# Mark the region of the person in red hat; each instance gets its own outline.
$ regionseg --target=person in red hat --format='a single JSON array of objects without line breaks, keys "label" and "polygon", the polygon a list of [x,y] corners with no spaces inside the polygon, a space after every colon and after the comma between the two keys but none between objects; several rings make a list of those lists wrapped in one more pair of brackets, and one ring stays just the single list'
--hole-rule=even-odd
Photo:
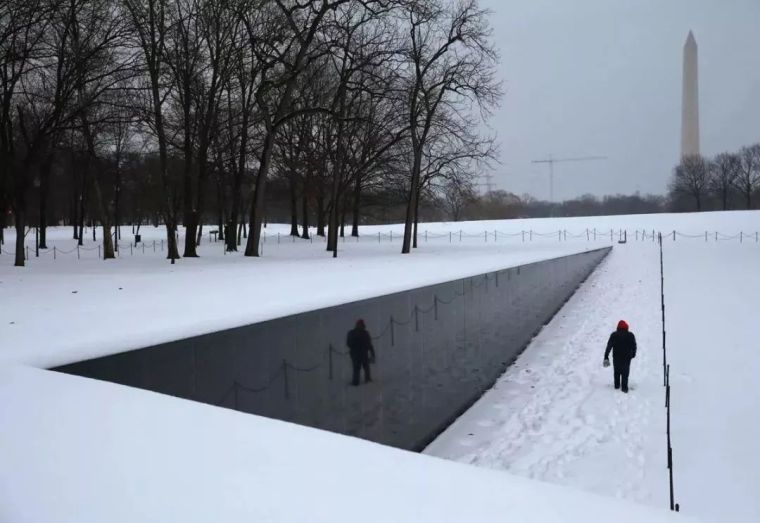
[{"label": "person in red hat", "polygon": [[364,370],[365,382],[371,382],[370,363],[374,363],[375,359],[375,354],[370,335],[363,320],[359,319],[356,323],[355,328],[348,332],[346,343],[350,350],[350,354],[352,362],[353,372],[351,385],[358,386],[361,368]]},{"label": "person in red hat", "polygon": [[629,329],[627,322],[620,320],[617,326],[617,330],[610,335],[606,348],[604,356],[604,367],[610,366],[609,357],[610,350],[613,354],[614,385],[615,389],[622,389],[623,393],[628,393],[628,381],[631,361],[636,355],[637,348],[635,336]]}]

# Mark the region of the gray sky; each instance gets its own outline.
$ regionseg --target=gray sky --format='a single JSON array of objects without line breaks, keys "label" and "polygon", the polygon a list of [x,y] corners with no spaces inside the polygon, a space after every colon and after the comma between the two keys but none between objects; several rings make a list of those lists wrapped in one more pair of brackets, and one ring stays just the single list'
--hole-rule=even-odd
[{"label": "gray sky", "polygon": [[481,0],[481,6],[491,8],[495,42],[501,54],[500,70],[506,93],[490,124],[500,140],[502,165],[494,169],[494,187],[548,199],[548,165],[532,165],[529,161],[552,154],[556,157],[603,155],[609,158],[599,162],[555,164],[555,201],[589,193],[595,194],[664,192],[673,166],[678,161],[680,140],[682,48],[689,30],[693,30],[699,47],[699,94],[702,155],[710,155],[760,141],[760,0]]}]

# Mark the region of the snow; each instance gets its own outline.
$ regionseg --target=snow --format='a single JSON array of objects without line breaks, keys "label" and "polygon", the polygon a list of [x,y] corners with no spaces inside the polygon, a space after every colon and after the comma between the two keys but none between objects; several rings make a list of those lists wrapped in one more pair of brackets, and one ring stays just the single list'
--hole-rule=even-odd
[{"label": "snow", "polygon": [[[489,392],[427,448],[425,453],[655,506],[668,506],[668,495],[660,304],[659,253],[655,244],[629,243],[616,248]],[[671,379],[672,423],[675,498],[684,513],[717,520],[760,521],[760,476],[760,457],[755,448],[760,436],[759,389],[753,386],[760,371],[756,340],[758,297],[760,293],[760,247],[753,233],[760,227],[760,212],[685,215],[683,219],[692,220],[690,237],[669,235],[664,243],[666,326]],[[606,341],[619,319],[627,319],[638,339],[639,351],[631,370],[631,391],[627,396],[612,389],[610,370],[600,366]],[[720,238],[737,237],[714,241],[714,230],[727,230]],[[642,226],[635,216],[626,217],[632,227]],[[710,230],[707,243],[699,228]],[[739,230],[747,233],[740,244]],[[657,229],[673,229],[663,223]]]},{"label": "snow", "polygon": [[291,522],[479,522],[514,521],[534,523],[614,521],[620,523],[689,521],[671,513],[382,446],[356,439],[108,383],[8,364],[0,368],[0,396],[14,399],[0,405],[0,496],[0,520],[7,522],[199,522],[222,521]]},{"label": "snow", "polygon": [[[264,246],[264,258],[244,258],[242,254],[223,255],[222,243],[204,243],[198,259],[183,259],[171,266],[160,251],[152,253],[152,238],[148,237],[147,253],[128,256],[125,248],[120,260],[98,261],[96,251],[86,251],[90,258],[78,260],[74,254],[52,258],[49,252],[39,259],[33,257],[26,268],[0,266],[0,291],[4,297],[0,307],[0,337],[5,342],[0,350],[0,361],[24,363],[40,367],[51,367],[308,311],[588,250],[610,244],[608,235],[596,242],[562,242],[546,238],[523,245],[518,237],[485,242],[482,225],[472,224],[473,236],[450,245],[448,235],[430,241],[411,256],[400,256],[400,234],[380,238],[370,231],[358,241],[341,243],[338,259],[330,258],[323,243],[299,240],[295,243],[283,233],[279,246],[273,234]],[[51,232],[58,237],[71,234],[69,229],[56,229]],[[56,241],[69,249],[75,248],[72,240]],[[159,240],[161,231],[148,229]],[[12,257],[4,255],[3,260],[12,263]]]},{"label": "snow", "polygon": [[[8,228],[0,262],[0,340],[0,361],[50,367],[263,321],[302,312],[442,282],[609,245],[611,231],[628,228],[630,242],[635,241],[635,229],[671,231],[698,235],[717,230],[727,236],[759,229],[755,212],[717,213],[492,221],[425,224],[420,225],[420,248],[411,255],[400,256],[402,225],[362,227],[360,239],[349,238],[339,244],[339,258],[332,259],[319,238],[312,242],[287,238],[289,227],[269,224],[261,258],[244,258],[241,253],[224,255],[222,242],[212,243],[205,236],[197,259],[182,259],[170,266],[160,246],[165,233],[162,228],[142,227],[143,244],[129,255],[129,227],[123,227],[122,255],[118,260],[99,261],[97,246],[88,231],[78,259],[70,228],[50,228],[48,248],[35,257],[33,233],[26,238],[31,258],[25,268],[13,267],[14,232]],[[567,240],[560,241],[559,230],[567,230]],[[596,242],[591,232],[597,228]]]},{"label": "snow", "polygon": [[[152,254],[152,241],[161,239],[161,229],[143,229],[146,251],[103,263],[89,239],[81,256],[45,253],[22,268],[12,268],[12,256],[0,256],[0,396],[0,517],[0,521],[332,521],[519,521],[523,522],[680,521],[691,515],[717,521],[759,521],[760,517],[757,442],[760,437],[760,390],[753,386],[760,368],[756,345],[757,298],[760,294],[760,211],[432,224],[421,225],[429,236],[411,256],[398,255],[401,227],[365,227],[361,240],[342,243],[338,260],[330,259],[322,243],[285,240],[286,227],[270,225],[262,259],[223,254],[221,243],[203,242],[200,258],[169,265],[160,251]],[[451,460],[405,452],[351,438],[112,384],[37,369],[308,310],[609,245],[609,230],[627,229],[628,244],[620,244],[492,389],[426,451]],[[684,513],[667,513],[664,393],[661,380],[659,266],[656,244],[635,231],[672,233],[665,242],[665,292],[673,409],[672,419],[676,498]],[[610,371],[601,367],[604,342],[618,319],[628,319],[641,347],[632,369],[630,395],[612,390]],[[69,229],[53,229],[50,246],[70,251]],[[558,230],[567,230],[568,241],[559,239]],[[7,230],[5,249],[14,247]],[[585,231],[597,228],[597,241]]]}]

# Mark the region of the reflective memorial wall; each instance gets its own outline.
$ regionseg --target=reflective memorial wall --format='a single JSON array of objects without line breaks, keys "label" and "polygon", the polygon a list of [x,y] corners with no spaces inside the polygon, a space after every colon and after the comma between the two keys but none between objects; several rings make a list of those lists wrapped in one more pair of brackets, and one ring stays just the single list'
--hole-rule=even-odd
[{"label": "reflective memorial wall", "polygon": [[[420,450],[485,392],[608,253],[609,247],[318,310],[60,367],[55,370],[122,384],[346,434],[410,450]],[[358,318],[363,318],[373,339],[378,361],[372,366],[373,382],[350,387],[352,367],[344,339]]]}]

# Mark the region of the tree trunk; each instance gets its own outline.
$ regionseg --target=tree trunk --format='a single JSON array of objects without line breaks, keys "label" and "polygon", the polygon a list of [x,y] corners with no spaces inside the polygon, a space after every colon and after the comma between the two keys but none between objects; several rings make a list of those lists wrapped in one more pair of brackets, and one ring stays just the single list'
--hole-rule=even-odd
[{"label": "tree trunk", "polygon": [[[117,156],[114,190],[114,222],[115,232],[117,243],[121,238],[121,232],[120,228],[121,224],[120,205],[121,181],[121,177],[120,158]],[[118,251],[118,246],[116,250]]]},{"label": "tree trunk", "polygon": [[310,239],[309,226],[308,205],[308,201],[307,192],[304,187],[304,190],[302,196],[302,223],[303,231],[301,237],[304,239]]},{"label": "tree trunk", "polygon": [[83,246],[83,241],[84,231],[85,215],[86,187],[86,169],[84,169],[81,176],[81,182],[79,200],[79,224],[78,241],[78,245]]},{"label": "tree trunk", "polygon": [[16,230],[15,255],[15,261],[14,265],[17,267],[24,267],[25,263],[24,237],[25,223],[25,212],[20,207],[17,200],[16,210],[14,209],[15,226]]},{"label": "tree trunk", "polygon": [[296,177],[295,173],[291,173],[289,182],[290,196],[291,225],[290,236],[298,237],[299,235],[298,227],[297,198],[297,188]]},{"label": "tree trunk", "polygon": [[408,199],[407,204],[403,242],[402,247],[402,254],[406,254],[410,253],[413,228],[414,212],[416,206],[418,189],[421,166],[422,158],[422,153],[420,147],[414,147],[414,161],[412,170],[412,174]]},{"label": "tree trunk", "polygon": [[352,228],[351,237],[359,237],[360,204],[361,182],[361,177],[357,176],[354,187],[353,195],[352,224]]},{"label": "tree trunk", "polygon": [[422,194],[418,191],[415,202],[414,217],[413,242],[413,248],[418,248],[418,232],[419,214],[420,194]]},{"label": "tree trunk", "polygon": [[319,192],[317,199],[317,235],[323,237],[325,236],[325,222],[324,218],[325,214],[324,203],[324,195],[322,187],[320,187]]},{"label": "tree trunk", "polygon": [[249,220],[250,232],[246,246],[245,252],[245,256],[254,257],[259,257],[259,244],[261,236],[261,230],[265,213],[265,192],[269,167],[270,169],[271,158],[274,145],[275,130],[268,129],[262,145],[262,154],[260,162],[258,174],[256,178],[254,193]]},{"label": "tree trunk", "polygon": [[346,215],[347,211],[345,205],[342,206],[341,214],[340,235],[341,239],[345,237],[345,231]]},{"label": "tree trunk", "polygon": [[49,180],[53,159],[52,153],[46,156],[40,168],[39,174],[40,178],[39,195],[39,249],[47,249],[46,240],[47,216],[48,212],[47,205],[49,190]]}]

